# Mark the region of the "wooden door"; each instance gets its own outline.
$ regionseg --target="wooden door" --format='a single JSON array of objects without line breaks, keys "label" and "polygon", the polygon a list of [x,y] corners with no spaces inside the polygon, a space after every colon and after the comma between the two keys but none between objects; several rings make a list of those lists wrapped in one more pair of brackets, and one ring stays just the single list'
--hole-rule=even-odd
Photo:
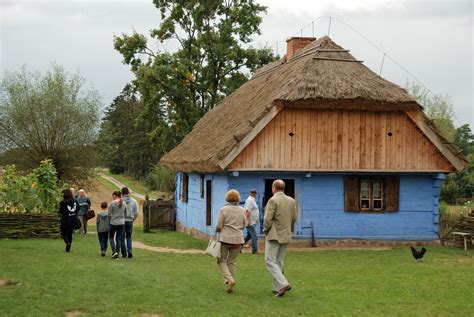
[{"label": "wooden door", "polygon": [[211,180],[207,180],[206,183],[206,226],[211,226],[212,224],[212,185]]}]

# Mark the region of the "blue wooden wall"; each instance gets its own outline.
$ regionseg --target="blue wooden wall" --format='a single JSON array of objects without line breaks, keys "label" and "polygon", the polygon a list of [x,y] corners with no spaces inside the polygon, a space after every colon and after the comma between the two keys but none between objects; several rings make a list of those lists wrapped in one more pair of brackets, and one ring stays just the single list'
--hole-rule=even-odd
[{"label": "blue wooden wall", "polygon": [[[226,191],[231,188],[235,188],[241,193],[242,201],[246,199],[248,191],[252,188],[257,189],[258,193],[257,201],[262,210],[264,187],[264,180],[271,178],[284,178],[295,179],[295,189],[299,212],[299,217],[296,227],[297,235],[302,238],[308,238],[310,234],[310,222],[314,223],[316,239],[343,239],[347,238],[362,239],[391,240],[432,240],[438,238],[439,195],[441,183],[444,178],[444,174],[422,174],[400,175],[400,208],[398,212],[380,214],[358,213],[345,212],[344,207],[343,174],[299,174],[277,173],[240,173],[236,175],[206,175],[206,179],[213,179],[213,202],[212,207],[213,227],[220,208],[225,204],[224,197]],[[205,226],[205,198],[200,200],[200,174],[189,174],[189,200],[187,205],[181,202],[178,189],[177,196],[177,220],[189,227],[194,227],[202,232],[213,234],[215,229]],[[179,175],[177,179],[179,189],[180,182]]]},{"label": "blue wooden wall", "polygon": [[[227,176],[223,174],[205,174],[205,182],[212,179],[212,222],[211,226],[206,226],[206,200],[205,189],[204,192],[204,197],[201,199],[200,190],[201,174],[189,173],[188,188],[188,203],[183,203],[181,197],[181,173],[177,173],[176,180],[177,185],[176,188],[176,213],[177,220],[189,228],[195,228],[200,231],[211,235],[215,234],[215,226],[219,210],[225,205],[225,194],[228,188]],[[204,184],[204,190],[206,185]]]}]

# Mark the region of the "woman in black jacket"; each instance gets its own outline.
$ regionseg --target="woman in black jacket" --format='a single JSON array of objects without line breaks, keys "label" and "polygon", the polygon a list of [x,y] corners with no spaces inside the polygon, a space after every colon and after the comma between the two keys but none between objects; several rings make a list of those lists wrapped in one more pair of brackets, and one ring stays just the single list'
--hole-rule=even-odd
[{"label": "woman in black jacket", "polygon": [[77,226],[78,222],[77,215],[79,209],[79,205],[70,189],[65,189],[62,191],[63,195],[63,199],[59,205],[59,212],[61,216],[60,225],[61,235],[64,240],[66,247],[65,251],[69,252],[71,248],[73,231],[78,228]]}]

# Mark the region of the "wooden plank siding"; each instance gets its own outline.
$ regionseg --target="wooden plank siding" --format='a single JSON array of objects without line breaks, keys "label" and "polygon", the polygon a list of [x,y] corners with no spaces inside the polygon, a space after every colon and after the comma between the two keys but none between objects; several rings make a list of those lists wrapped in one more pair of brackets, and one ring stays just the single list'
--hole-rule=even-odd
[{"label": "wooden plank siding", "polygon": [[346,171],[427,172],[451,172],[455,169],[415,124],[404,112],[376,112],[341,110],[319,110],[287,108],[280,111],[228,166],[227,171],[257,171],[261,170],[288,171]]}]

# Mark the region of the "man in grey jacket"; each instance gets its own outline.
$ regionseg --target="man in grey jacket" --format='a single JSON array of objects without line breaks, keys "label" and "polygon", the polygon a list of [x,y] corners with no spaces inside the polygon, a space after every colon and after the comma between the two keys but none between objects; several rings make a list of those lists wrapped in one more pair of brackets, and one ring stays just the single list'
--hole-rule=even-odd
[{"label": "man in grey jacket", "polygon": [[274,180],[272,188],[273,196],[268,202],[265,208],[264,223],[264,231],[266,236],[265,251],[265,261],[268,269],[272,277],[272,290],[277,297],[281,297],[292,288],[283,273],[284,269],[284,260],[287,250],[288,245],[291,241],[292,231],[297,218],[297,213],[296,204],[294,199],[284,194],[285,184],[283,180]]},{"label": "man in grey jacket", "polygon": [[[121,191],[116,191],[112,193],[113,200],[108,207],[108,211],[107,213],[110,218],[110,225],[109,238],[112,250],[112,259],[118,259],[123,238],[124,234],[125,214],[127,209],[126,205],[121,198]],[[115,241],[113,240],[115,236]]]},{"label": "man in grey jacket", "polygon": [[126,186],[121,189],[122,198],[126,205],[125,222],[124,229],[125,227],[125,239],[122,240],[121,253],[122,251],[122,257],[126,257],[128,252],[128,258],[133,258],[132,249],[132,237],[133,223],[138,216],[138,206],[136,200],[129,196],[130,194],[129,190]]}]

